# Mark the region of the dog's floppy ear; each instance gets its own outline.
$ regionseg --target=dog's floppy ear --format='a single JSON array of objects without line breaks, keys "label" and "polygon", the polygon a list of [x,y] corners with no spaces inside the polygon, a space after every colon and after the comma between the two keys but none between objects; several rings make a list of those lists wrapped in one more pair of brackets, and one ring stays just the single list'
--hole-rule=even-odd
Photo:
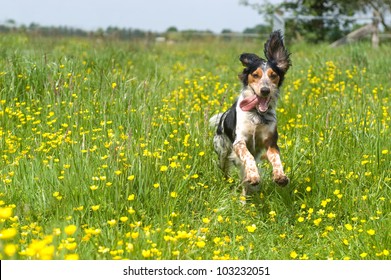
[{"label": "dog's floppy ear", "polygon": [[260,60],[262,59],[255,54],[251,53],[244,53],[240,55],[240,58],[239,58],[245,68],[244,68],[242,73],[238,75],[239,79],[243,82],[244,85],[247,85],[247,78],[252,68],[254,68]]},{"label": "dog's floppy ear", "polygon": [[245,68],[244,68],[242,73],[238,76],[239,78],[243,83],[245,86],[247,83],[247,77],[252,68],[254,68],[261,60],[262,59],[255,54],[251,53],[244,53],[240,55],[240,58],[239,58]]},{"label": "dog's floppy ear", "polygon": [[239,58],[243,65],[243,66],[247,67],[251,65],[260,60],[260,59],[256,54],[250,53],[244,53],[240,55],[240,58]]},{"label": "dog's floppy ear", "polygon": [[285,74],[288,70],[291,65],[290,54],[284,45],[283,38],[280,30],[271,33],[270,37],[264,46],[264,53],[267,60],[272,64],[273,64],[281,71]]}]

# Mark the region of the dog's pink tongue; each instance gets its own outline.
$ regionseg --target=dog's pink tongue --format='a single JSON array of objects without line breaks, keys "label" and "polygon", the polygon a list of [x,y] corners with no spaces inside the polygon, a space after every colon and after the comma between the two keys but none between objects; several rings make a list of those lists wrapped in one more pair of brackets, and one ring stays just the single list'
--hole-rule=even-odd
[{"label": "dog's pink tongue", "polygon": [[259,97],[257,95],[253,95],[251,96],[246,98],[242,100],[240,104],[239,103],[240,108],[244,111],[249,111],[256,107],[257,106],[259,102]]},{"label": "dog's pink tongue", "polygon": [[244,111],[249,111],[253,109],[257,106],[258,106],[258,108],[261,112],[265,112],[268,108],[268,98],[262,97],[260,97],[256,95],[253,95],[244,99],[240,102],[239,107]]}]

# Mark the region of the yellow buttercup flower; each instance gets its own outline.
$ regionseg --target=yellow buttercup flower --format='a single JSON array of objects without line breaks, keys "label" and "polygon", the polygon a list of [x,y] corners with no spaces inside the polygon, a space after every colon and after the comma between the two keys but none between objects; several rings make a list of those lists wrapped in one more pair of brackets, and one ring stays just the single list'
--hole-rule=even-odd
[{"label": "yellow buttercup flower", "polygon": [[4,240],[5,239],[11,239],[16,236],[17,232],[18,231],[14,228],[9,228],[1,230],[0,235],[0,239]]},{"label": "yellow buttercup flower", "polygon": [[113,226],[118,222],[114,219],[110,219],[112,220],[107,221],[107,225],[108,224],[111,226]]},{"label": "yellow buttercup flower", "polygon": [[13,244],[7,244],[4,248],[4,253],[9,257],[11,257],[15,255],[17,251],[17,245]]},{"label": "yellow buttercup flower", "polygon": [[246,226],[247,231],[251,233],[255,232],[255,231],[257,228],[255,224],[250,225],[252,226]]},{"label": "yellow buttercup flower", "polygon": [[6,219],[12,216],[13,212],[13,209],[9,207],[0,207],[0,219]]},{"label": "yellow buttercup flower", "polygon": [[290,257],[293,259],[296,259],[298,255],[295,251],[293,251],[290,253]]},{"label": "yellow buttercup flower", "polygon": [[142,255],[144,258],[148,258],[151,257],[152,253],[151,255],[151,250],[142,250]]},{"label": "yellow buttercup flower", "polygon": [[163,172],[167,171],[168,169],[168,167],[164,165],[160,167],[160,171]]},{"label": "yellow buttercup flower", "polygon": [[321,218],[317,218],[319,219],[314,220],[314,223],[317,227],[319,225],[322,220]]},{"label": "yellow buttercup flower", "polygon": [[64,232],[68,235],[72,235],[76,232],[77,228],[77,226],[75,225],[69,225],[65,227]]},{"label": "yellow buttercup flower", "polygon": [[79,260],[79,255],[77,254],[66,254],[64,259],[67,260]]},{"label": "yellow buttercup flower", "polygon": [[345,224],[345,228],[349,231],[351,231],[353,228],[351,224]]}]

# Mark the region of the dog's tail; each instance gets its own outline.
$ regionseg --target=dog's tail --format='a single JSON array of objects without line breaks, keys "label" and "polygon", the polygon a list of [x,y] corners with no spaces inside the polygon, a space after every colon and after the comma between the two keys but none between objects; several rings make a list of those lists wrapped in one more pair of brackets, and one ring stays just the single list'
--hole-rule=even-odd
[{"label": "dog's tail", "polygon": [[215,115],[210,118],[209,123],[210,127],[214,129],[217,128],[224,113],[219,113]]}]

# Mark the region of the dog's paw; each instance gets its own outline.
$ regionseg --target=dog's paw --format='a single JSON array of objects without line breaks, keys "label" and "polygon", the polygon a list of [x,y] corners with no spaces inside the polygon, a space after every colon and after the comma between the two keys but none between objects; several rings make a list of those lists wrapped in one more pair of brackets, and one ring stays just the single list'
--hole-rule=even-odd
[{"label": "dog's paw", "polygon": [[242,185],[242,191],[240,199],[240,202],[245,205],[249,195],[250,196],[251,196],[259,192],[260,188],[259,184],[251,184],[247,182],[244,182]]},{"label": "dog's paw", "polygon": [[280,186],[286,186],[289,182],[289,178],[284,174],[276,176],[273,177],[273,181],[279,185]]},{"label": "dog's paw", "polygon": [[247,172],[245,177],[243,181],[243,182],[248,184],[250,185],[254,185],[254,186],[259,184],[261,179],[258,173],[259,172]]}]

